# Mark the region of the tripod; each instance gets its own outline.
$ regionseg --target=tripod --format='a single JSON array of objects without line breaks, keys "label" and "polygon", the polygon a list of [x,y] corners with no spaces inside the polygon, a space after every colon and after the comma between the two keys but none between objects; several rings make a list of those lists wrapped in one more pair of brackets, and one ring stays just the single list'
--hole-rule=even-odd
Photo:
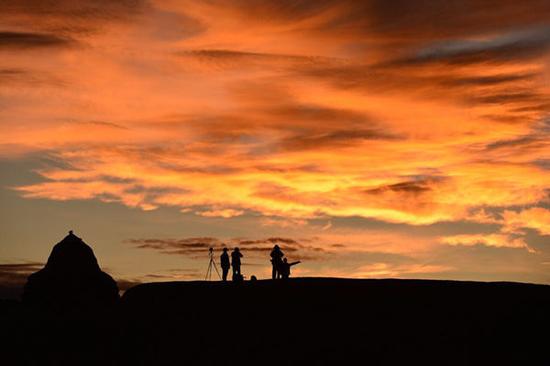
[{"label": "tripod", "polygon": [[214,253],[213,248],[209,248],[209,262],[205,278],[205,280],[209,280],[210,282],[212,275],[212,269],[213,267],[221,281],[221,277],[217,268],[216,262],[214,260]]}]

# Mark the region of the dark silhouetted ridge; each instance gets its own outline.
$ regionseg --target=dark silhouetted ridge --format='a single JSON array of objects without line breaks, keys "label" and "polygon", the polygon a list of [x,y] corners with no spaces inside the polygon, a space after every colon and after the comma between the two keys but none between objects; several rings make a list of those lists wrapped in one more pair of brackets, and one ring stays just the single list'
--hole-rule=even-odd
[{"label": "dark silhouetted ridge", "polygon": [[255,282],[231,283],[197,281],[141,284],[129,289],[120,300],[125,317],[125,335],[121,346],[124,364],[133,365],[142,363],[147,365],[187,363],[197,365],[415,365],[550,365],[546,339],[542,336],[550,325],[550,286],[500,282],[490,283],[455,281],[406,280],[374,280],[319,278],[292,278],[285,281],[260,280]]},{"label": "dark silhouetted ridge", "polygon": [[[104,307],[105,311],[79,311],[77,307],[64,307],[65,311],[42,311],[41,307],[0,302],[0,344],[4,345],[2,361],[7,365],[118,365],[122,366],[197,365],[279,366],[296,365],[435,365],[440,366],[491,365],[550,365],[547,332],[550,327],[550,286],[500,282],[496,283],[414,280],[366,280],[323,278],[292,278],[287,280],[264,280],[237,282],[174,282],[142,284],[129,288],[115,307]],[[97,276],[89,249],[78,238],[68,237],[55,249],[48,266],[36,274],[30,282],[32,286],[45,283],[64,271],[63,263],[73,266],[75,256],[84,260],[89,267],[83,267],[80,279]],[[64,294],[68,289],[66,281],[57,284]]]}]

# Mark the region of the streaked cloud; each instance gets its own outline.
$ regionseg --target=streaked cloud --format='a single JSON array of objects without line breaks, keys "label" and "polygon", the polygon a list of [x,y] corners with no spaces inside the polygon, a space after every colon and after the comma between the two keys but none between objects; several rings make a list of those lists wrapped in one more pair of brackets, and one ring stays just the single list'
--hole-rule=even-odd
[{"label": "streaked cloud", "polygon": [[521,30],[509,33],[500,34],[494,37],[484,39],[470,40],[449,40],[424,47],[416,51],[415,55],[411,57],[390,61],[390,66],[401,66],[431,63],[468,64],[475,63],[498,63],[516,61],[519,59],[529,59],[542,56],[547,52],[550,47],[549,27],[537,27],[533,29]]},{"label": "streaked cloud", "polygon": [[10,282],[11,283],[20,284],[26,282],[26,279],[30,274],[39,270],[45,265],[42,263],[22,262],[24,263],[4,263],[0,264],[0,276],[2,276],[2,283]]},{"label": "streaked cloud", "polygon": [[197,212],[198,215],[206,217],[219,217],[228,218],[242,215],[245,211],[227,208],[227,209],[214,210],[200,211]]},{"label": "streaked cloud", "polygon": [[0,298],[19,298],[23,292],[23,288],[29,275],[41,269],[44,265],[44,263],[27,262],[21,262],[17,263],[0,263]]},{"label": "streaked cloud", "polygon": [[[262,256],[272,243],[264,238],[293,238],[288,248],[316,263],[297,270],[338,273],[336,266],[321,264],[341,262],[345,275],[411,275],[421,273],[437,276],[466,270],[451,260],[430,262],[429,252],[463,250],[477,253],[479,248],[544,257],[547,251],[539,243],[549,233],[548,208],[550,135],[549,114],[550,3],[541,0],[436,2],[382,1],[159,1],[61,1],[46,5],[39,1],[4,1],[0,6],[0,158],[20,162],[36,154],[45,158],[32,171],[34,179],[4,187],[22,199],[37,202],[99,202],[143,211],[144,218],[165,210],[174,211],[174,221],[185,220],[216,231],[181,235],[194,238],[133,242],[132,248],[153,249],[159,264],[164,252],[194,256],[213,245],[241,243],[235,237],[251,238],[250,252]],[[350,229],[338,223],[357,221],[379,228]],[[364,264],[340,257],[344,254],[361,253]],[[399,257],[367,257],[367,252],[411,257],[408,262]],[[156,222],[150,221],[151,238],[159,237]],[[460,231],[471,224],[478,230]]]},{"label": "streaked cloud", "polygon": [[523,238],[514,238],[510,236],[501,234],[493,234],[487,235],[477,234],[475,235],[460,235],[445,237],[441,239],[442,242],[449,245],[462,245],[466,246],[483,245],[493,247],[523,248],[532,251],[527,245]]},{"label": "streaked cloud", "polygon": [[5,49],[18,49],[33,48],[58,47],[67,46],[71,44],[71,40],[50,34],[36,33],[10,32],[6,31],[4,32],[0,32],[0,50]]},{"label": "streaked cloud", "polygon": [[550,235],[550,210],[540,207],[534,207],[518,211],[505,210],[502,215],[503,217],[504,231],[513,233],[526,228],[533,229],[546,236]]},{"label": "streaked cloud", "polygon": [[283,251],[291,254],[293,258],[315,260],[327,252],[323,245],[310,238],[295,239],[280,237],[273,237],[257,239],[239,238],[231,238],[225,239],[217,238],[206,237],[202,238],[164,239],[128,239],[127,243],[134,246],[139,249],[151,249],[159,251],[164,254],[189,256],[194,259],[199,259],[207,256],[208,251],[212,248],[218,251],[225,247],[231,249],[235,247],[239,247],[246,257],[252,256],[253,259],[263,258],[267,257],[275,245],[279,245]]}]

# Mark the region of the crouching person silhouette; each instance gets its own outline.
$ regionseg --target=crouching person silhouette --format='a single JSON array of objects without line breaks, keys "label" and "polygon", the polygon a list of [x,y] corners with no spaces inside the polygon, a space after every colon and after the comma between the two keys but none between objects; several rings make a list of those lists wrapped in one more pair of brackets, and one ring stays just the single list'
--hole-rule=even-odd
[{"label": "crouching person silhouette", "polygon": [[228,249],[224,247],[222,253],[220,257],[220,263],[222,270],[222,279],[224,282],[227,281],[227,277],[230,267],[230,261],[228,253]]},{"label": "crouching person silhouette", "polygon": [[280,270],[281,274],[283,279],[288,279],[290,276],[291,270],[291,266],[297,265],[297,264],[301,263],[301,261],[291,262],[293,263],[288,263],[287,257],[286,259],[285,257],[281,265]]},{"label": "crouching person silhouette", "polygon": [[233,272],[233,281],[242,281],[241,268],[241,259],[243,256],[240,251],[238,247],[236,247],[231,254],[231,264]]}]

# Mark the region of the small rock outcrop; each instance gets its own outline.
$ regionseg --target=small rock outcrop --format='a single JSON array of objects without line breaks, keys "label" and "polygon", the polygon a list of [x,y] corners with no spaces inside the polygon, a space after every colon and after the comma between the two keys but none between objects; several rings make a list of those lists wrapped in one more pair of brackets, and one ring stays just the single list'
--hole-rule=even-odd
[{"label": "small rock outcrop", "polygon": [[24,288],[23,299],[24,303],[46,305],[56,307],[93,307],[99,305],[110,305],[119,300],[119,294],[117,284],[111,276],[101,270],[91,247],[71,231],[64,239],[55,245],[44,268],[30,275]]}]

